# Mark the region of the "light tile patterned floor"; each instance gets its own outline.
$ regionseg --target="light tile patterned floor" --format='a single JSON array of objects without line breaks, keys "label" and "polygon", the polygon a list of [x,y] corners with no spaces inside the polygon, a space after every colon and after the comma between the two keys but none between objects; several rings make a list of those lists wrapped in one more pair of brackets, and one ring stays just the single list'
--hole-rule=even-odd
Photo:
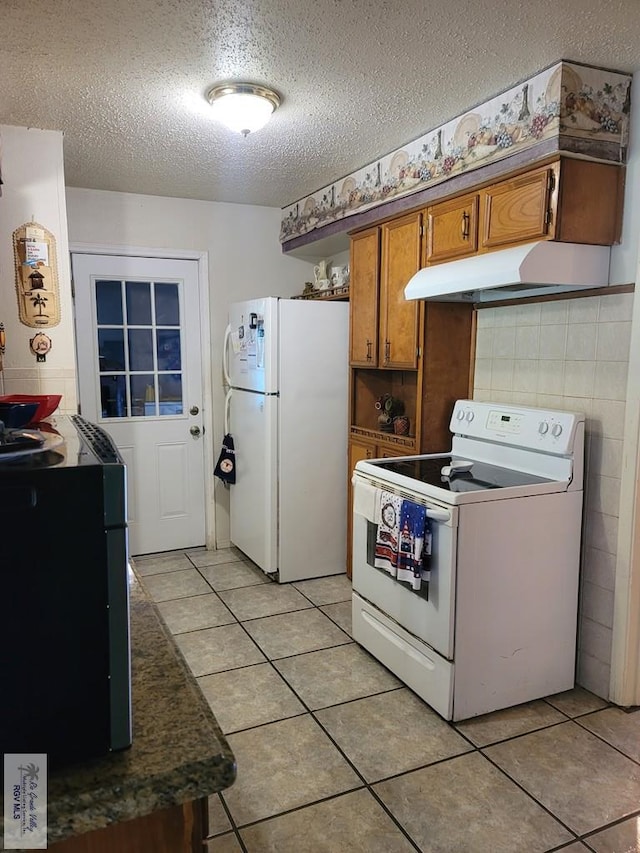
[{"label": "light tile patterned floor", "polygon": [[351,639],[350,583],[340,575],[280,586],[272,583],[235,548],[213,552],[199,550],[136,558],[138,573],[178,643],[238,760],[238,779],[232,788],[210,799],[208,852],[213,853],[518,853],[586,853],[640,853],[640,711],[625,712],[580,689],[453,725],[444,721]]}]

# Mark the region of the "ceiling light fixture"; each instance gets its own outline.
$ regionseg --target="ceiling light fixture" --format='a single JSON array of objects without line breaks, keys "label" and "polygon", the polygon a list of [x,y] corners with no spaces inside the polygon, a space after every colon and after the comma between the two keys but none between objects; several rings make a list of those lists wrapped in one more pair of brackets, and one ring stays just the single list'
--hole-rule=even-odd
[{"label": "ceiling light fixture", "polygon": [[240,133],[244,136],[263,127],[267,122],[271,115],[280,104],[280,98],[278,94],[269,88],[248,83],[234,83],[215,86],[209,90],[206,96],[213,109],[214,117],[230,129]]}]

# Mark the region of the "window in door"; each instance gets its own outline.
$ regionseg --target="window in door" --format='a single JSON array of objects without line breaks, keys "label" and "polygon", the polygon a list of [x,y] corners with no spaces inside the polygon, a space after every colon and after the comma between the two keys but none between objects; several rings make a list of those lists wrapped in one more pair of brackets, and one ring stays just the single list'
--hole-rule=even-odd
[{"label": "window in door", "polygon": [[95,290],[101,414],[103,419],[171,416],[182,415],[184,411],[180,284],[175,282],[100,279],[95,281]]}]

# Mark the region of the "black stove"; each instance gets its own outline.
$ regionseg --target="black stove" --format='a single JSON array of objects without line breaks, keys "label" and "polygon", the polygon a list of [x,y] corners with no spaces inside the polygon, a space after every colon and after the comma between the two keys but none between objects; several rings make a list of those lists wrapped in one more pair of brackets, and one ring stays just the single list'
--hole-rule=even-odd
[{"label": "black stove", "polygon": [[33,430],[15,431],[15,441],[4,433],[4,451],[0,453],[0,600],[4,605],[0,622],[0,643],[13,653],[5,655],[0,673],[0,751],[8,753],[48,753],[50,769],[103,754],[131,744],[127,537],[125,464],[107,432],[78,416],[59,416]]}]

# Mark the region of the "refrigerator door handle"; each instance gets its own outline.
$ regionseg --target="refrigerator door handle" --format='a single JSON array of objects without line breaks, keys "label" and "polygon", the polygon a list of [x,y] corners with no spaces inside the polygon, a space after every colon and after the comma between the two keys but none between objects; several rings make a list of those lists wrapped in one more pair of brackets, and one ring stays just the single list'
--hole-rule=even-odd
[{"label": "refrigerator door handle", "polygon": [[224,414],[224,435],[228,435],[230,431],[230,417],[229,419],[230,411],[230,402],[232,394],[232,390],[230,387],[225,397]]},{"label": "refrigerator door handle", "polygon": [[[231,381],[229,373],[229,363],[228,358],[229,342],[231,334],[231,326],[227,325],[224,336],[222,360],[223,374],[225,383],[229,388],[231,385]],[[225,427],[225,435],[227,431]]]}]

